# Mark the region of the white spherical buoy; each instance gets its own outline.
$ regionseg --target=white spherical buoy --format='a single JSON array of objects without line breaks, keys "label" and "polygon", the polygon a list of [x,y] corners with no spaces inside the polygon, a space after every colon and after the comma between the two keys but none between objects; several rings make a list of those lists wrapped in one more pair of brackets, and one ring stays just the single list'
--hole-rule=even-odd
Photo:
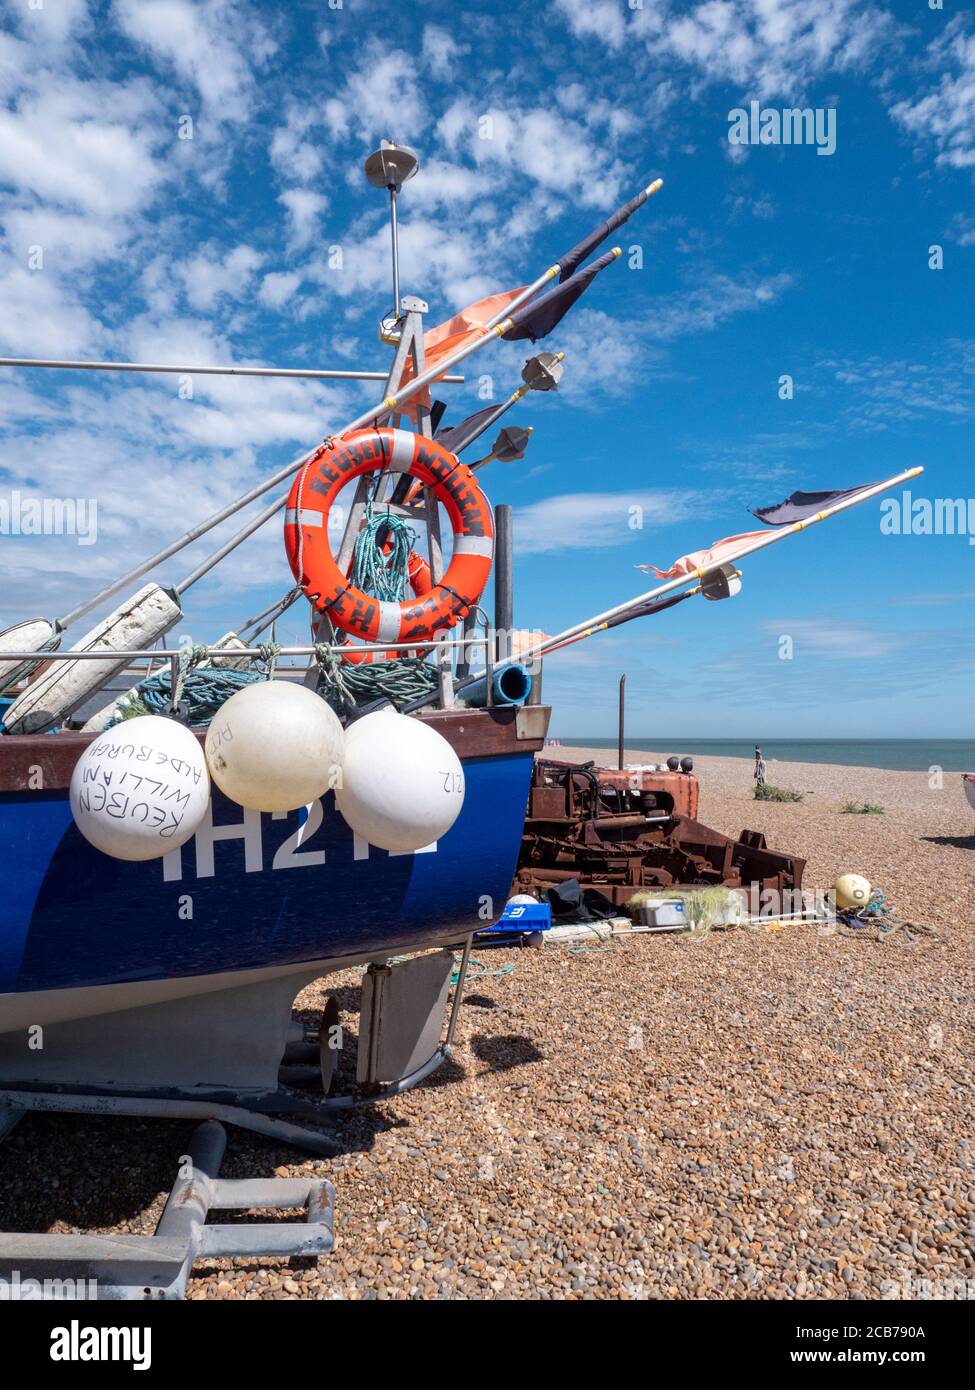
[{"label": "white spherical buoy", "polygon": [[219,709],[208,730],[205,745],[207,763],[214,782],[232,800],[246,808],[264,812],[291,811],[308,804],[335,786],[340,774],[343,752],[343,728],[332,708],[312,690],[290,681],[271,680],[252,683],[231,696]]},{"label": "white spherical buoy", "polygon": [[454,823],[464,803],[465,784],[462,764],[450,744],[427,723],[384,709],[359,719],[347,729],[341,785],[336,792],[336,805],[349,826],[371,844],[397,853],[422,849],[444,835]]},{"label": "white spherical buoy", "polygon": [[207,812],[211,785],[202,748],[191,730],[171,719],[150,714],[126,720],[94,738],[75,765],[70,784],[70,805],[78,830],[92,845],[110,856],[129,861],[144,861],[159,858],[192,837]]},{"label": "white spherical buoy", "polygon": [[866,878],[849,872],[838,877],[833,886],[834,893],[837,907],[844,911],[857,910],[866,906],[870,901],[872,890],[872,886]]}]

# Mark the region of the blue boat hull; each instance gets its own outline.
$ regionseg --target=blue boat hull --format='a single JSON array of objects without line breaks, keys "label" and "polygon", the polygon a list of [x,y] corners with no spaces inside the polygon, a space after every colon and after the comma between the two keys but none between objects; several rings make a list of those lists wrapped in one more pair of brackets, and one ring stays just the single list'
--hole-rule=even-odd
[{"label": "blue boat hull", "polygon": [[331,793],[306,811],[271,815],[246,812],[214,790],[210,819],[192,840],[163,860],[134,865],[109,858],[87,844],[73,824],[66,789],[0,793],[0,996],[166,980],[380,955],[465,933],[498,917],[514,877],[534,752],[516,747],[510,752],[465,759],[466,801],[456,824],[433,848],[397,856],[358,841],[337,813]]}]

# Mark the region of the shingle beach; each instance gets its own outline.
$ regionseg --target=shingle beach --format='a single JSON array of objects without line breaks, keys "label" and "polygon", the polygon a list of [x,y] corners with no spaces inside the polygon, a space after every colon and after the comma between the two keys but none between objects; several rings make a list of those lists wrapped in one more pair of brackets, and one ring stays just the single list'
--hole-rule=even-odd
[{"label": "shingle beach", "polygon": [[[342,1156],[319,1161],[231,1129],[224,1175],[326,1173],[337,1187],[335,1250],[319,1262],[201,1261],[188,1291],[191,1298],[610,1298],[816,1299],[971,1296],[975,1289],[975,1202],[972,999],[975,982],[975,824],[956,772],[932,788],[927,774],[770,762],[769,780],[807,793],[801,804],[754,803],[748,762],[707,756],[696,761],[702,784],[700,818],[724,831],[763,830],[772,845],[807,857],[806,884],[826,887],[842,870],[857,870],[883,888],[897,915],[932,925],[934,935],[822,933],[813,925],[766,931],[717,930],[701,941],[663,934],[577,948],[483,952],[467,989],[453,1059],[416,1092],[341,1121]],[[27,1117],[1,1149],[0,1229],[152,1231],[192,1127],[179,1123]],[[845,798],[884,805],[885,815],[841,815]],[[327,981],[354,1007],[357,971]],[[607,760],[606,750],[561,749],[551,756]],[[301,995],[298,1007],[321,1005],[321,981]],[[633,762],[664,754],[633,749]]]}]

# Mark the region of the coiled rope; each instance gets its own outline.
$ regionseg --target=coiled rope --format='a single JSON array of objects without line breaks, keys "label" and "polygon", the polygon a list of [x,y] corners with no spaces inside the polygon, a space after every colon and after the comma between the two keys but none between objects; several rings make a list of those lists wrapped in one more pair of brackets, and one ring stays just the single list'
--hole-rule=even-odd
[{"label": "coiled rope", "polygon": [[[400,656],[394,660],[343,662],[339,654],[318,643],[316,653],[320,669],[319,692],[340,715],[379,697],[385,697],[398,709],[409,702],[432,694],[437,687],[438,671],[425,657]],[[410,556],[417,539],[417,531],[404,519],[375,504],[378,477],[372,484],[367,496],[363,525],[356,539],[348,583],[381,601],[402,602],[405,597]]]},{"label": "coiled rope", "polygon": [[398,709],[413,699],[432,694],[437,685],[438,671],[425,658],[404,656],[394,661],[352,663],[342,662],[335,650],[317,643],[316,654],[320,669],[318,691],[337,713],[341,714],[380,696],[385,696]]},{"label": "coiled rope", "polygon": [[180,653],[174,695],[172,691],[172,671],[169,667],[145,679],[117,703],[113,716],[106,724],[106,730],[127,719],[149,714],[165,714],[174,706],[182,707],[190,725],[207,724],[223,703],[239,690],[252,683],[273,678],[280,646],[276,642],[259,645],[261,670],[240,670],[209,665],[199,670],[200,663],[208,659],[207,648],[199,645],[187,647]]},{"label": "coiled rope", "polygon": [[409,559],[418,534],[404,518],[376,509],[374,502],[378,477],[370,487],[366,502],[364,522],[355,542],[349,580],[351,585],[383,601],[401,602],[405,598]]}]

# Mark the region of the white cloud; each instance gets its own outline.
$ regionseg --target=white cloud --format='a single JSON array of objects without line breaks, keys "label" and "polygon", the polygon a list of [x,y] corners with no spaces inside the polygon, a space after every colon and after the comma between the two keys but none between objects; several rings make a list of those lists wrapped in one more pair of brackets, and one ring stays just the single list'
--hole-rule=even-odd
[{"label": "white cloud", "polygon": [[793,639],[797,659],[807,656],[820,660],[863,663],[868,660],[883,657],[910,643],[911,635],[837,622],[834,615],[826,618],[784,618],[767,620],[761,625],[767,633],[777,638],[787,635]]},{"label": "white cloud", "polygon": [[14,110],[0,110],[0,178],[18,190],[57,205],[104,217],[127,215],[143,207],[163,175],[152,151],[159,135],[149,125],[157,110],[148,84],[137,81],[127,86],[121,84],[79,83],[66,76],[42,73],[36,91],[23,94]]},{"label": "white cloud", "polygon": [[395,138],[398,142],[413,144],[427,125],[429,118],[421,87],[417,81],[415,57],[402,50],[392,48],[370,39],[363,47],[358,65],[346,71],[344,83],[324,105],[323,113],[333,136],[344,138],[353,132],[360,140],[378,142],[379,138]]},{"label": "white cloud", "polygon": [[465,98],[458,98],[447,107],[437,123],[436,130],[439,137],[451,152],[456,150],[463,136],[474,131],[476,127],[477,113],[473,105]]},{"label": "white cloud", "polygon": [[225,251],[215,243],[209,243],[189,259],[171,264],[169,271],[170,277],[181,282],[188,302],[194,310],[211,311],[221,295],[242,301],[249,293],[252,280],[262,263],[264,257],[251,247],[244,245]]},{"label": "white cloud", "polygon": [[950,234],[957,242],[959,246],[966,247],[975,245],[975,219],[965,214],[958,213],[954,216],[951,223]]},{"label": "white cloud", "polygon": [[301,274],[294,272],[272,272],[265,275],[261,283],[259,294],[260,301],[269,308],[278,309],[291,298],[301,282]]},{"label": "white cloud", "polygon": [[968,30],[968,16],[958,16],[947,25],[944,33],[930,45],[926,55],[927,63],[940,78],[938,86],[922,95],[895,103],[891,109],[891,116],[922,144],[933,143],[937,151],[937,163],[951,168],[975,169],[975,33]]},{"label": "white cloud", "polygon": [[424,210],[439,206],[451,208],[461,206],[467,211],[485,192],[484,180],[474,170],[459,164],[438,159],[423,162],[421,173],[409,189],[408,197],[410,209]]},{"label": "white cloud", "polygon": [[806,86],[825,75],[868,68],[897,31],[891,16],[878,6],[853,0],[705,0],[689,10],[660,3],[632,12],[632,33],[643,36],[652,55],[665,64],[678,61],[694,71],[702,83],[735,83],[747,97],[761,98],[778,95],[797,101]]},{"label": "white cloud", "polygon": [[25,265],[4,254],[0,259],[0,339],[8,356],[66,357],[75,354],[82,355],[102,339],[103,331],[73,293],[62,285],[57,275],[44,270],[31,271]]},{"label": "white cloud", "polygon": [[580,121],[558,115],[549,108],[505,109],[490,105],[483,114],[488,120],[471,133],[467,152],[479,166],[502,166],[506,174],[525,174],[543,188],[553,190],[583,206],[606,208],[618,200],[622,183],[623,167],[607,152],[602,138]]},{"label": "white cloud", "polygon": [[[701,507],[707,495],[691,490],[635,490],[627,492],[581,492],[554,496],[516,509],[514,520],[516,542],[520,552],[535,554],[587,548],[618,547],[646,537],[646,527],[676,524],[691,516],[700,517],[707,514]],[[641,526],[632,525],[635,518],[640,520]]]},{"label": "white cloud", "polygon": [[293,104],[287,112],[285,125],[278,127],[272,139],[270,153],[272,164],[281,175],[289,180],[305,183],[309,182],[320,173],[323,163],[322,156],[312,141],[305,138],[315,125],[315,114],[309,107]]},{"label": "white cloud", "polygon": [[[621,320],[598,309],[577,306],[544,344],[538,347],[565,351],[565,373],[559,394],[571,403],[600,401],[627,393],[641,374],[655,371],[664,359],[664,353],[646,343],[644,324]],[[600,294],[598,283],[588,292],[594,299]],[[607,268],[606,275],[612,274],[612,268]]]},{"label": "white cloud", "polygon": [[556,8],[567,19],[571,32],[580,39],[599,38],[614,52],[623,45],[625,33],[622,5],[613,0],[556,0]]},{"label": "white cloud", "polygon": [[[440,219],[411,215],[400,222],[400,277],[403,293],[420,292],[431,304],[431,325],[472,300],[499,288],[492,252],[494,240],[473,227],[458,226]],[[342,238],[343,262],[341,269],[329,269],[323,255],[317,255],[303,268],[306,277],[345,300],[364,294],[390,296],[389,225],[384,221],[371,233]]]},{"label": "white cloud", "polygon": [[253,67],[261,67],[276,47],[253,11],[225,0],[114,0],[114,13],[120,28],[132,39],[149,50],[156,59],[172,64],[178,74],[197,89],[213,121],[246,121],[252,110],[255,87]]},{"label": "white cloud", "polygon": [[43,0],[42,5],[30,4],[28,0],[21,0],[12,7],[18,27],[25,38],[43,42],[46,47],[62,44],[69,38],[75,37],[78,30],[84,26],[89,17],[87,0]]},{"label": "white cloud", "polygon": [[459,60],[470,51],[468,46],[460,44],[453,38],[449,32],[435,25],[427,25],[424,29],[422,39],[422,54],[435,78],[451,79],[460,76]]},{"label": "white cloud", "polygon": [[712,330],[729,317],[775,302],[792,283],[791,277],[784,272],[758,279],[748,274],[732,277],[721,274],[713,274],[690,289],[656,299],[646,330],[649,337],[664,340],[687,334]]},{"label": "white cloud", "polygon": [[316,235],[321,236],[321,223],[322,215],[328,204],[328,199],[323,195],[309,189],[299,188],[292,188],[281,194],[279,200],[287,209],[290,225],[289,238],[292,249],[300,249],[306,246]]},{"label": "white cloud", "polygon": [[952,339],[945,342],[937,359],[932,362],[912,361],[904,359],[885,359],[875,355],[864,359],[826,359],[817,363],[817,367],[828,371],[849,400],[844,409],[845,418],[857,427],[875,431],[885,431],[893,425],[938,415],[961,420],[975,417],[975,342]]},{"label": "white cloud", "polygon": [[37,206],[0,208],[0,222],[14,257],[26,267],[31,247],[42,247],[45,269],[50,273],[77,269],[93,261],[110,258],[119,251],[119,228],[110,220]]}]

